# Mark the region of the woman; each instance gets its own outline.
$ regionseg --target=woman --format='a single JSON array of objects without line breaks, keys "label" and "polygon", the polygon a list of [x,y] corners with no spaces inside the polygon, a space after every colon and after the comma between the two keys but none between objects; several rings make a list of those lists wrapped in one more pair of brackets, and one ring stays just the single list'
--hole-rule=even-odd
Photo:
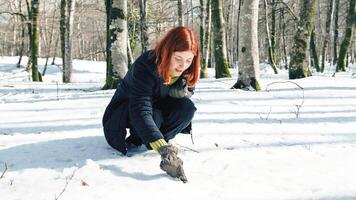
[{"label": "woman", "polygon": [[[125,154],[127,153],[127,146],[132,144],[138,146],[144,143],[150,150],[151,148],[160,154],[162,159],[160,167],[170,175],[179,178],[184,182],[186,182],[181,160],[177,155],[177,148],[167,143],[171,139],[175,137],[178,133],[190,131],[190,125],[196,109],[193,103],[189,98],[192,94],[193,89],[199,77],[200,56],[198,40],[194,32],[188,28],[180,26],[172,29],[158,42],[154,50],[151,50],[144,53],[135,61],[123,80],[118,87],[114,95],[106,109],[103,118],[103,122],[105,137],[110,146]],[[126,128],[130,128],[130,136],[126,138]]]}]

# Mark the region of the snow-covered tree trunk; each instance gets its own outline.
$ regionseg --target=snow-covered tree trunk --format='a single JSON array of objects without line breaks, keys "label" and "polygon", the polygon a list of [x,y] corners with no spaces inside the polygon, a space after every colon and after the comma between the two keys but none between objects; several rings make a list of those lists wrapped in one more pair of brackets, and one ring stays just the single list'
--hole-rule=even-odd
[{"label": "snow-covered tree trunk", "polygon": [[75,0],[67,0],[66,5],[65,26],[64,51],[65,55],[63,61],[64,65],[63,66],[63,83],[67,83],[71,82],[72,68],[72,40],[73,26],[74,16],[75,4]]},{"label": "snow-covered tree trunk", "polygon": [[107,66],[106,83],[103,89],[115,89],[127,73],[128,69],[127,42],[128,38],[127,25],[127,0],[106,0],[107,24],[107,59],[106,57]]},{"label": "snow-covered tree trunk", "polygon": [[296,32],[294,36],[294,40],[292,48],[290,55],[291,59],[289,66],[289,79],[296,79],[311,76],[311,73],[309,67],[309,57],[310,39],[312,31],[314,27],[314,18],[316,7],[315,9],[317,0],[300,0],[300,10],[299,19]]},{"label": "snow-covered tree trunk", "polygon": [[226,35],[225,30],[225,24],[223,16],[222,7],[222,0],[213,0],[211,5],[212,7],[212,16],[214,27],[213,32],[214,30],[214,44],[215,66],[215,78],[231,77],[231,75],[228,68],[229,66],[227,59],[227,52],[225,39]]},{"label": "snow-covered tree trunk", "polygon": [[241,6],[241,13],[239,21],[239,36],[238,40],[239,42],[239,56],[238,75],[238,79],[233,88],[246,89],[253,87],[257,91],[261,90],[259,83],[260,72],[259,71],[259,60],[258,37],[258,10],[259,0],[251,0],[247,1],[245,0]]},{"label": "snow-covered tree trunk", "polygon": [[349,8],[346,20],[346,28],[343,41],[342,42],[340,49],[339,55],[338,57],[336,71],[346,71],[345,66],[345,57],[347,61],[347,50],[349,47],[351,43],[353,28],[356,22],[355,9],[355,2],[356,0],[350,0],[349,3]]}]

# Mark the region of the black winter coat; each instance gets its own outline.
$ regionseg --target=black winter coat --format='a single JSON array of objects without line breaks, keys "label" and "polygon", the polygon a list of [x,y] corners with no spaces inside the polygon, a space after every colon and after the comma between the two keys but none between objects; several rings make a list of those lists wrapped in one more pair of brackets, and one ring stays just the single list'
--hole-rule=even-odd
[{"label": "black winter coat", "polygon": [[102,122],[106,139],[111,146],[123,153],[126,154],[127,150],[125,142],[126,132],[126,128],[129,128],[129,120],[133,121],[135,130],[140,137],[143,143],[147,145],[150,141],[151,142],[164,137],[156,125],[153,119],[153,110],[152,105],[157,101],[168,96],[170,87],[171,86],[163,84],[163,79],[158,76],[157,71],[157,67],[155,63],[155,58],[154,51],[151,50],[144,53],[135,61],[121,83],[119,85],[115,93],[105,111]]}]

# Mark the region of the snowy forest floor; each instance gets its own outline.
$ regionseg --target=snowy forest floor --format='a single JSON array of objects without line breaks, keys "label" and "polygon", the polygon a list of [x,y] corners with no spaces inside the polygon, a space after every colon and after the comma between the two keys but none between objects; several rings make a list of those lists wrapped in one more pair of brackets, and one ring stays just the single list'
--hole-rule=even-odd
[{"label": "snowy forest floor", "polygon": [[[50,65],[43,83],[28,82],[28,75],[24,68],[15,69],[16,57],[0,57],[0,195],[3,200],[27,199],[42,200],[58,199],[115,200],[124,198],[131,199],[202,199],[206,200],[267,199],[288,199],[347,200],[356,199],[356,78],[353,73],[356,72],[356,65],[350,66],[347,72],[338,73],[333,77],[333,70],[331,66],[326,73],[288,82],[287,72],[282,70],[278,75],[273,75],[267,65],[261,64],[261,80],[264,90],[260,92],[253,92],[229,89],[234,83],[237,77],[220,79],[209,78],[200,80],[192,99],[198,109],[193,121],[193,145],[189,135],[179,135],[171,142],[180,148],[179,155],[184,162],[184,166],[189,182],[184,184],[178,180],[168,177],[159,167],[160,158],[154,151],[147,151],[142,147],[125,157],[109,147],[103,135],[101,120],[103,113],[115,90],[101,91],[105,77],[105,62],[74,61],[73,83],[62,85],[60,67]],[[235,76],[237,70],[231,70]]]}]

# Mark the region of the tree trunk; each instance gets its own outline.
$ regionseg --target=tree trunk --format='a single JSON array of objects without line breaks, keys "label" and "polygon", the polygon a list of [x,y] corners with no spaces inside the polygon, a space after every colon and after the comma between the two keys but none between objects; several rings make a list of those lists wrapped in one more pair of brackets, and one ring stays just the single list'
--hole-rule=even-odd
[{"label": "tree trunk", "polygon": [[346,28],[343,41],[342,42],[340,49],[340,52],[338,57],[336,71],[346,71],[345,66],[347,63],[345,65],[345,59],[347,60],[346,54],[347,56],[347,51],[350,45],[352,37],[353,27],[354,26],[356,17],[355,12],[355,2],[356,0],[350,0],[349,3],[349,8],[346,20]]},{"label": "tree trunk", "polygon": [[178,23],[180,26],[184,26],[184,19],[183,8],[183,4],[182,0],[178,0],[177,2],[178,12]]},{"label": "tree trunk", "polygon": [[67,0],[66,10],[67,16],[66,14],[65,25],[65,57],[64,62],[65,64],[63,70],[63,83],[67,83],[71,82],[72,68],[72,42],[73,24],[74,16],[75,4],[75,0]]},{"label": "tree trunk", "polygon": [[281,36],[282,42],[283,56],[284,64],[284,68],[287,69],[288,69],[288,59],[287,55],[286,38],[286,33],[285,35],[286,30],[286,26],[285,17],[284,18],[285,12],[284,7],[285,6],[281,7],[280,13],[281,17],[280,23],[282,23],[281,27],[281,31],[282,37]]},{"label": "tree trunk", "polygon": [[107,56],[106,60],[107,66],[106,83],[102,89],[115,89],[122,80],[126,74],[128,69],[127,68],[128,64],[127,47],[127,0],[105,0],[107,16],[107,48],[106,46]]},{"label": "tree trunk", "polygon": [[[25,19],[24,17],[20,17],[21,29],[20,43],[19,52],[19,58],[18,62],[16,66],[18,67],[16,68],[20,68],[24,50],[25,36]],[[19,1],[19,12],[22,13],[22,4],[21,2],[23,1]]]},{"label": "tree trunk", "polygon": [[65,24],[66,20],[66,10],[67,0],[61,0],[60,5],[60,41],[60,45],[62,60],[62,68],[63,74],[62,79],[64,75],[64,70],[66,69],[65,54],[65,38],[66,28]]},{"label": "tree trunk", "polygon": [[127,44],[127,48],[128,64],[128,68],[130,68],[134,61],[133,58],[131,46],[130,41],[129,35],[128,33]]},{"label": "tree trunk", "polygon": [[58,45],[60,38],[59,40],[59,36],[57,36],[54,48],[53,54],[53,58],[51,64],[51,65],[55,65],[55,60],[57,51]]},{"label": "tree trunk", "polygon": [[231,13],[230,22],[228,25],[228,34],[229,36],[227,42],[229,45],[228,52],[229,64],[230,62],[229,66],[234,66],[234,59],[235,61],[234,54],[234,31],[235,13],[235,8],[234,10],[235,4],[235,0],[231,0],[231,8],[229,12]]},{"label": "tree trunk", "polygon": [[238,12],[237,17],[238,17],[237,22],[237,31],[236,35],[237,33],[236,39],[237,37],[236,44],[237,53],[236,56],[236,60],[239,60],[239,35],[240,31],[239,26],[240,28],[240,22],[241,10],[242,4],[244,0],[239,0]]},{"label": "tree trunk", "polygon": [[225,40],[225,24],[222,11],[222,0],[216,0],[212,1],[212,12],[213,16],[212,17],[214,25],[214,44],[215,66],[215,78],[231,77],[231,75],[228,68],[229,66],[227,60],[227,54]]},{"label": "tree trunk", "polygon": [[239,31],[239,57],[238,78],[237,82],[234,84],[233,88],[239,89],[254,90],[258,91],[262,89],[259,84],[259,60],[258,37],[258,10],[259,0],[254,0],[246,1],[246,0],[242,3],[241,12],[241,16],[239,29],[244,31]]},{"label": "tree trunk", "polygon": [[51,55],[51,49],[53,48],[51,48],[54,36],[53,32],[54,32],[55,16],[57,8],[56,4],[54,4],[54,9],[52,18],[52,22],[49,38],[49,44],[45,46],[47,47],[46,50],[47,51],[46,54],[46,59],[44,67],[42,72],[42,76],[44,76],[46,72],[49,58]]},{"label": "tree trunk", "polygon": [[277,58],[275,49],[276,47],[277,36],[276,31],[276,8],[277,4],[276,4],[275,0],[271,0],[271,4],[272,8],[271,13],[271,45],[272,59],[274,60],[274,64],[276,64],[276,61],[280,60],[278,59]]},{"label": "tree trunk", "polygon": [[25,34],[25,28],[23,24],[24,23],[22,19],[21,22],[22,20],[21,27],[21,35],[19,51],[19,58],[18,62],[16,66],[18,67],[16,68],[20,68],[21,67],[21,63],[23,55],[24,50]]},{"label": "tree trunk", "polygon": [[334,7],[334,0],[329,0],[328,9],[326,19],[325,32],[323,44],[322,55],[322,59],[321,72],[324,72],[325,64],[325,59],[326,61],[325,55],[326,57],[326,51],[328,50],[328,46],[330,38],[330,30],[332,19]]},{"label": "tree trunk", "polygon": [[71,82],[72,66],[72,42],[73,22],[73,18],[75,6],[75,0],[61,0],[61,6],[60,11],[61,15],[60,24],[61,49],[62,57],[63,79],[63,83],[67,83]]},{"label": "tree trunk", "polygon": [[296,32],[294,36],[294,40],[292,49],[290,55],[291,59],[289,67],[289,79],[295,79],[307,77],[312,75],[309,68],[309,55],[310,41],[311,33],[313,29],[314,25],[314,18],[315,12],[316,0],[300,0],[300,11],[298,24]]},{"label": "tree trunk", "polygon": [[193,0],[190,0],[190,6],[191,20],[191,28],[194,29],[194,15],[193,4]]},{"label": "tree trunk", "polygon": [[31,48],[32,46],[31,53],[31,60],[32,76],[32,80],[35,81],[42,81],[42,79],[41,75],[38,70],[38,44],[39,46],[38,37],[39,39],[38,30],[38,23],[39,5],[39,1],[37,0],[32,0],[31,5],[31,9],[32,29],[32,33],[31,44],[32,42]]},{"label": "tree trunk", "polygon": [[17,37],[18,33],[17,32],[17,25],[18,24],[14,23],[12,28],[13,34],[12,42],[11,51],[11,56],[14,56],[16,53],[17,44],[16,44],[18,40]]},{"label": "tree trunk", "polygon": [[315,34],[315,30],[313,30],[311,34],[310,43],[310,47],[312,55],[314,66],[315,67],[317,72],[320,72],[319,59],[318,55],[317,54],[316,42],[314,41],[316,41]]},{"label": "tree trunk", "polygon": [[334,31],[333,48],[333,64],[335,65],[337,63],[338,45],[338,31],[339,27],[338,22],[339,14],[339,10],[340,0],[335,0],[335,10],[334,27]]},{"label": "tree trunk", "polygon": [[205,53],[206,53],[205,44],[205,18],[206,14],[204,0],[200,0],[200,16],[199,14],[200,22],[200,30],[199,34],[201,55],[201,59],[202,63],[204,63]]},{"label": "tree trunk", "polygon": [[141,35],[141,39],[142,53],[146,51],[147,51],[148,43],[147,22],[146,24],[147,10],[147,5],[146,0],[139,0],[140,12],[140,21]]},{"label": "tree trunk", "polygon": [[203,78],[207,78],[208,76],[207,68],[209,67],[209,61],[211,61],[211,19],[211,0],[207,0],[206,3],[206,7],[205,26],[206,29],[205,34],[205,38],[203,46],[203,52],[205,52],[205,54],[202,61],[202,64],[200,77]]},{"label": "tree trunk", "polygon": [[226,55],[228,64],[230,66],[232,66],[232,63],[230,53],[230,48],[231,44],[229,43],[231,35],[230,36],[231,28],[232,28],[230,25],[233,15],[232,17],[233,12],[232,5],[234,0],[229,0],[228,4],[227,2],[227,7],[228,8],[224,9],[226,7],[222,6],[223,19],[225,20],[225,41],[227,53]]},{"label": "tree trunk", "polygon": [[267,4],[267,0],[264,0],[265,14],[265,25],[267,35],[268,47],[268,55],[270,63],[271,66],[274,71],[275,74],[279,74],[278,73],[274,58],[275,58],[274,53],[274,51],[272,45],[271,38],[269,30],[269,27],[268,22],[269,24],[267,10],[268,9]]}]

